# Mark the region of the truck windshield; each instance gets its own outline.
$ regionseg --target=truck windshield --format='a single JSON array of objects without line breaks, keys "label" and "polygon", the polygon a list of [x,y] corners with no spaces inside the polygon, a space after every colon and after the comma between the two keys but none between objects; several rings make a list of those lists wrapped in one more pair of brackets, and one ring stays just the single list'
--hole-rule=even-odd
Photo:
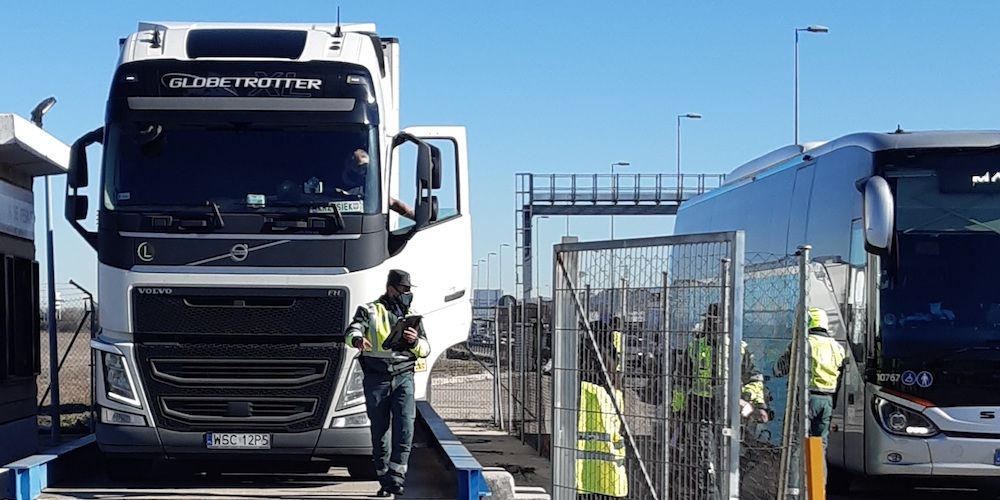
[{"label": "truck windshield", "polygon": [[105,207],[114,210],[139,210],[199,207],[214,203],[224,212],[283,211],[325,213],[338,209],[342,213],[377,213],[379,209],[379,187],[378,146],[374,126],[343,124],[325,126],[255,123],[179,123],[125,122],[110,125],[106,144]]},{"label": "truck windshield", "polygon": [[[917,394],[939,405],[985,404],[984,395],[989,393],[990,404],[1000,404],[1000,397],[994,389],[1000,381],[1000,270],[995,260],[1000,253],[1000,194],[993,189],[975,189],[971,182],[973,169],[945,164],[930,168],[886,173],[895,187],[897,237],[893,254],[883,265],[888,271],[881,293],[880,370],[885,373],[928,372],[929,377],[900,377],[901,390]],[[969,161],[982,165],[980,157],[970,157]],[[963,180],[969,180],[968,190],[960,186]]]}]

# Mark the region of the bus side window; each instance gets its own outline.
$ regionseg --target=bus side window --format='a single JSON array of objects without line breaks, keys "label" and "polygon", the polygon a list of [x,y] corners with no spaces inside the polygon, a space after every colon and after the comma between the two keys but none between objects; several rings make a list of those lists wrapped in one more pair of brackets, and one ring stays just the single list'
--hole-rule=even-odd
[{"label": "bus side window", "polygon": [[847,302],[849,311],[850,325],[848,333],[850,342],[857,361],[863,362],[866,357],[858,355],[864,353],[865,339],[866,311],[866,266],[867,257],[864,247],[864,238],[862,222],[859,218],[852,222],[849,262],[850,266],[850,278],[848,284]]}]

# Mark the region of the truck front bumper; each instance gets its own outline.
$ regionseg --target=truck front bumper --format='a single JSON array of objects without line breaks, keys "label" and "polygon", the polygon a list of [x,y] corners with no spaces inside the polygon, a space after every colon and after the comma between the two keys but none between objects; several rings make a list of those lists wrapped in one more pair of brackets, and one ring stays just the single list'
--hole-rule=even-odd
[{"label": "truck front bumper", "polygon": [[296,433],[272,433],[271,449],[261,450],[228,450],[208,449],[205,444],[205,431],[182,432],[156,428],[113,425],[98,423],[96,427],[97,442],[101,451],[108,454],[155,458],[211,460],[299,459],[306,460],[315,457],[337,461],[338,457],[348,460],[362,456],[371,457],[372,449],[369,429],[364,427],[325,429]]}]

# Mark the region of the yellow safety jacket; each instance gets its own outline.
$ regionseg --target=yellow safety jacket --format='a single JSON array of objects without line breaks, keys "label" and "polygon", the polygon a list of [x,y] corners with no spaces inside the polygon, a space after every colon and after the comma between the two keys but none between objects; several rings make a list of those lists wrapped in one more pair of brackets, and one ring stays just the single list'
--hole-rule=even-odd
[{"label": "yellow safety jacket", "polygon": [[[620,432],[621,422],[616,413],[614,403],[606,390],[601,386],[588,382],[581,382],[580,402],[577,426],[578,435],[576,465],[576,487],[580,493],[593,493],[622,498],[628,496],[628,481],[625,465],[626,451],[623,437]],[[615,397],[620,407],[623,397],[621,390],[615,390]]]},{"label": "yellow safety jacket", "polygon": [[838,379],[847,354],[843,347],[833,338],[821,334],[811,333],[807,336],[810,348],[811,367],[810,390],[827,393],[836,393]]},{"label": "yellow safety jacket", "polygon": [[[693,395],[706,398],[712,398],[715,385],[713,381],[713,347],[703,336],[692,340],[687,351],[693,369],[691,386],[688,392]],[[757,372],[747,351],[747,344],[744,340],[740,342],[741,356],[743,360],[741,374],[743,384],[740,397],[744,397],[758,408],[766,408],[765,388],[763,382],[763,376]],[[675,389],[672,396],[671,405],[672,410],[679,411],[686,405],[686,395],[684,391]]]},{"label": "yellow safety jacket", "polygon": [[[368,339],[371,346],[370,350],[361,352],[362,357],[375,363],[367,366],[382,366],[383,370],[389,373],[397,373],[413,368],[422,372],[420,362],[430,354],[430,346],[421,326],[416,344],[406,352],[387,350],[383,348],[383,343],[390,335],[393,323],[396,319],[387,309],[380,299],[360,307],[346,333],[345,343],[353,346],[356,339],[363,336]],[[405,315],[413,315],[412,310]]]}]

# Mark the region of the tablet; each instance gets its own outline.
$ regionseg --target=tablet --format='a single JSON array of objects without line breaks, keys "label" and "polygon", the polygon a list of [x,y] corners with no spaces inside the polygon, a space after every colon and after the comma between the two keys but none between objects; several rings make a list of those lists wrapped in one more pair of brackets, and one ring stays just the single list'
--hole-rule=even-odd
[{"label": "tablet", "polygon": [[419,315],[411,315],[398,320],[393,327],[391,332],[382,345],[383,350],[406,351],[412,347],[403,339],[403,332],[408,328],[417,328],[423,317]]}]

